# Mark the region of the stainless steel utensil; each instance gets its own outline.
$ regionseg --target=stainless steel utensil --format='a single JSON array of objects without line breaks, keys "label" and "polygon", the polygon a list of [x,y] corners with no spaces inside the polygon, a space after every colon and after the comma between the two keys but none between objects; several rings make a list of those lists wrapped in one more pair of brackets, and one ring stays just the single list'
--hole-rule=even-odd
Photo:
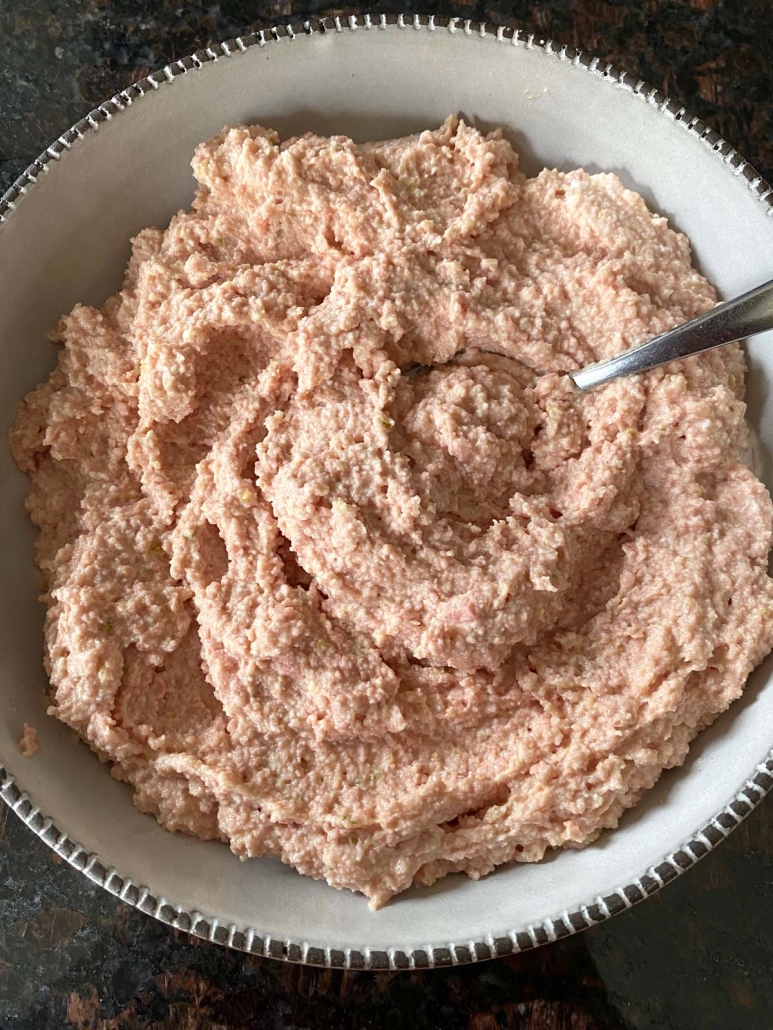
[{"label": "stainless steel utensil", "polygon": [[718,305],[710,311],[615,357],[589,366],[569,375],[579,389],[588,390],[616,379],[641,373],[675,360],[707,351],[773,328],[773,280],[752,290],[735,299]]}]

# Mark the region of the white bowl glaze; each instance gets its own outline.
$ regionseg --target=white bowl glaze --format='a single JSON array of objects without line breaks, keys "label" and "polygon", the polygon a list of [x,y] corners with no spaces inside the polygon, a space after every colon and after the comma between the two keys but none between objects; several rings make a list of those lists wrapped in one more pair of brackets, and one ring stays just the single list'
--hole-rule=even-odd
[{"label": "white bowl glaze", "polygon": [[[49,148],[0,203],[0,422],[7,428],[17,400],[48,373],[55,357],[45,335],[76,301],[101,302],[119,286],[131,236],[146,225],[164,225],[194,194],[189,164],[194,145],[230,123],[259,121],[287,134],[344,132],[360,140],[393,136],[435,125],[453,111],[482,126],[505,125],[529,172],[543,166],[613,170],[691,238],[700,267],[727,297],[772,277],[771,191],[727,144],[656,92],[590,58],[500,29],[418,18],[335,21],[277,30],[211,47],[150,77],[101,106]],[[130,794],[65,727],[43,714],[42,607],[37,603],[32,554],[33,530],[21,506],[27,485],[2,445],[0,452],[0,753],[2,794],[30,827],[93,880],[168,923],[246,950],[321,964],[373,967],[442,965],[518,950],[576,931],[638,901],[693,863],[731,829],[771,786],[773,730],[772,660],[756,671],[742,700],[696,741],[685,767],[665,776],[617,830],[581,852],[561,851],[539,865],[504,867],[477,883],[459,875],[406,893],[375,914],[361,897],[303,877],[273,859],[240,863],[225,846],[172,835],[132,807]],[[766,383],[773,374],[771,334],[751,343],[751,418],[767,450],[773,445],[772,401]],[[37,726],[41,749],[32,761],[22,758],[16,746],[25,720]],[[766,460],[762,475],[773,482]]]}]

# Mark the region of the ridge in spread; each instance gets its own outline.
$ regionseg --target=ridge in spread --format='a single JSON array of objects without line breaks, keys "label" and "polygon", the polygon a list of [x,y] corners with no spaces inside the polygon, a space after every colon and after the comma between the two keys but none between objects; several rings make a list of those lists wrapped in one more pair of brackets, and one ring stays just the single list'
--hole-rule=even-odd
[{"label": "ridge in spread", "polygon": [[275,855],[308,875],[365,893],[375,907],[409,886],[459,870],[477,878],[505,861],[539,861],[548,848],[589,843],[685,755],[691,739],[740,694],[748,674],[773,645],[773,589],[765,571],[773,517],[767,490],[744,464],[744,359],[736,345],[582,395],[563,373],[615,353],[711,308],[716,293],[692,266],[689,244],[612,175],[548,171],[526,179],[508,142],[449,119],[439,130],[375,145],[310,135],[287,141],[260,127],[232,127],[198,148],[192,164],[200,187],[191,210],[137,236],[123,288],[101,310],[80,306],[60,322],[60,362],[49,380],[26,398],[10,435],[16,461],[33,478],[28,510],[40,530],[36,554],[48,607],[45,634],[53,713],[70,726],[135,789],[135,803],[170,829],[226,841],[240,857]]}]

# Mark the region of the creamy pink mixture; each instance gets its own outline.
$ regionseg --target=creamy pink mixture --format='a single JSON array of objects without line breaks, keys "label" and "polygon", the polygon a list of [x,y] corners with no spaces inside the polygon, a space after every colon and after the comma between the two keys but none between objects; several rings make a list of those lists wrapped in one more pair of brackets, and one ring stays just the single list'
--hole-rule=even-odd
[{"label": "creamy pink mixture", "polygon": [[39,743],[36,728],[25,722],[23,725],[23,732],[18,744],[19,751],[26,758],[34,757],[39,748]]},{"label": "creamy pink mixture", "polygon": [[376,145],[312,135],[284,142],[263,127],[232,127],[198,148],[193,165],[200,187],[192,209],[137,237],[123,289],[100,310],[79,306],[61,322],[59,368],[23,404],[10,438],[18,464],[33,477],[28,509],[39,528],[38,559],[48,608],[45,645],[55,713],[135,788],[135,803],[170,829],[227,841],[239,856],[277,855],[304,873],[367,894],[375,907],[410,885],[460,870],[478,878],[506,860],[538,861],[550,847],[589,843],[686,754],[690,740],[741,694],[747,675],[773,645],[773,587],[765,572],[773,514],[767,491],[744,464],[744,359],[734,346],[581,396],[563,373],[631,346],[712,307],[716,293],[692,266],[689,244],[612,175],[548,171],[527,180],[508,142],[449,119],[439,130]]}]

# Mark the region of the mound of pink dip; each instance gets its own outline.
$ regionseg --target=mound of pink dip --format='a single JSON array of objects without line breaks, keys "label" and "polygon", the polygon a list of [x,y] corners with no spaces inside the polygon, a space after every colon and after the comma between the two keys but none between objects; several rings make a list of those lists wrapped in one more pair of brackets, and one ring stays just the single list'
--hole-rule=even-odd
[{"label": "mound of pink dip", "polygon": [[58,369],[23,403],[10,437],[16,461],[33,478],[28,510],[38,526],[53,714],[70,726],[135,789],[135,804],[172,830],[223,840],[241,857],[275,854],[305,874],[365,893],[375,908],[414,882],[429,883],[454,870],[479,878],[506,860],[537,861],[552,847],[591,842],[687,753],[689,741],[740,695],[748,674],[773,645],[773,587],[765,572],[773,513],[766,489],[745,465],[744,358],[733,346],[583,395],[563,373],[620,351],[711,308],[716,293],[691,265],[689,244],[612,175],[548,172],[526,179],[508,142],[449,119],[439,130],[376,145],[310,135],[285,142],[261,127],[232,127],[198,148],[192,165],[200,186],[192,210],[137,236],[123,289],[100,310],[79,306],[60,324]]}]

